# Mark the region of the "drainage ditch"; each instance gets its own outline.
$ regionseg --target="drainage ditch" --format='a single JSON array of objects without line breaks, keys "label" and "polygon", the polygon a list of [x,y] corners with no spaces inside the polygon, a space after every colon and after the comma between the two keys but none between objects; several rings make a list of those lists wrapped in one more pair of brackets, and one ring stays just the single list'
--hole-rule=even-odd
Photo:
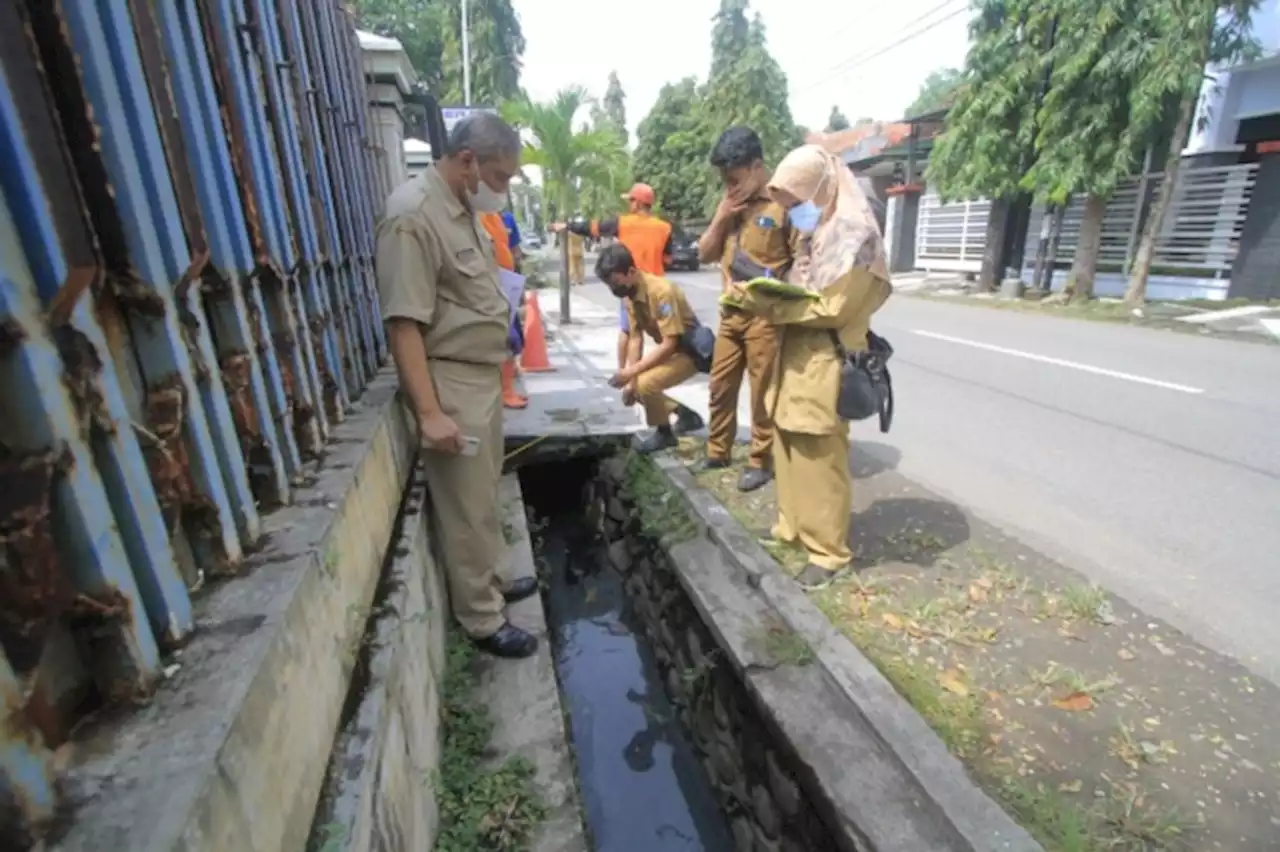
[{"label": "drainage ditch", "polygon": [[[832,850],[841,848],[796,782],[798,762],[783,738],[758,711],[738,672],[726,659],[683,586],[672,561],[671,546],[694,533],[693,524],[665,489],[645,487],[652,470],[620,456],[524,466],[519,472],[544,593],[555,663],[576,760],[586,825],[596,852],[622,852]],[[807,646],[779,650],[788,665],[804,665]]]}]

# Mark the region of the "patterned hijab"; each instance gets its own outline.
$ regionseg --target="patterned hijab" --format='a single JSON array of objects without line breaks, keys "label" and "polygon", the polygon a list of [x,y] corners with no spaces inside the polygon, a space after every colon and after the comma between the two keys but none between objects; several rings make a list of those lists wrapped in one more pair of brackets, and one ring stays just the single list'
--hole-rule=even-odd
[{"label": "patterned hijab", "polygon": [[807,263],[798,263],[793,271],[791,283],[819,293],[855,268],[862,267],[886,282],[890,281],[881,233],[868,199],[851,171],[838,158],[817,145],[806,145],[792,151],[780,162],[769,183],[769,189],[783,190],[801,201],[812,200],[823,212],[823,219],[809,238],[810,255]]}]

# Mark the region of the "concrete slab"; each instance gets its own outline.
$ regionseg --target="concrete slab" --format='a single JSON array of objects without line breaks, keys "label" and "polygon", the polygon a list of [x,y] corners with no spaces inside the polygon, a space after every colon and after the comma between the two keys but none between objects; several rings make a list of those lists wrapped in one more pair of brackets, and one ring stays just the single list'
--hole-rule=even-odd
[{"label": "concrete slab", "polygon": [[[507,607],[510,622],[537,635],[540,643],[537,654],[526,660],[501,660],[486,656],[480,660],[479,702],[488,708],[495,723],[490,744],[497,762],[518,754],[526,758],[536,769],[536,785],[549,812],[532,845],[533,852],[586,852],[588,847],[580,809],[576,778],[542,602],[538,595]],[[501,572],[509,579],[537,575],[519,482],[513,474],[501,481],[500,502],[504,528],[508,539],[508,559]]]},{"label": "concrete slab", "polygon": [[122,719],[104,719],[76,736],[76,759],[66,780],[78,817],[54,848],[78,852],[116,852],[120,850],[277,852],[305,847],[364,628],[369,609],[410,471],[412,445],[406,423],[394,402],[395,372],[386,369],[376,378],[342,424],[335,425],[329,452],[293,505],[266,516],[264,546],[247,561],[241,576],[209,589],[197,604],[197,630],[190,644],[174,657],[179,667],[147,706]]}]

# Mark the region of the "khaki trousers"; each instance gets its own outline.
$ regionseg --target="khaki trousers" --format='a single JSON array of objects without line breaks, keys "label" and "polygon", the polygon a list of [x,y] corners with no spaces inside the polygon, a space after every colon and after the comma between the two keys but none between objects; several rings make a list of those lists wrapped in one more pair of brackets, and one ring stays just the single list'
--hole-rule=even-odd
[{"label": "khaki trousers", "polygon": [[808,553],[810,562],[830,571],[842,570],[852,562],[853,556],[847,539],[852,506],[848,432],[846,426],[832,434],[815,435],[777,430],[773,446],[773,454],[779,517],[772,534],[776,540],[803,546]]},{"label": "khaki trousers", "polygon": [[568,275],[570,283],[574,285],[581,285],[584,281],[585,276],[584,267],[584,256],[581,252],[576,253],[571,246],[569,253],[569,266]]},{"label": "khaki trousers", "polygon": [[677,351],[671,358],[639,375],[636,381],[636,401],[644,407],[647,426],[654,427],[669,425],[671,415],[676,411],[678,404],[665,395],[666,391],[681,384],[697,373],[693,360],[685,353]]},{"label": "khaki trousers", "polygon": [[744,372],[749,376],[751,405],[751,438],[748,465],[755,468],[768,469],[773,435],[773,423],[764,397],[775,368],[779,339],[777,329],[762,318],[728,308],[721,313],[709,380],[710,408],[707,451],[708,459],[729,460],[736,436],[738,401]]},{"label": "khaki trousers", "polygon": [[463,435],[480,439],[476,456],[451,455],[427,449],[422,450],[425,476],[429,490],[432,526],[448,581],[452,611],[463,630],[472,637],[486,637],[497,631],[505,623],[504,603],[497,569],[506,549],[499,512],[498,488],[503,456],[503,417],[500,366],[431,360],[430,371],[441,409],[454,419]]}]

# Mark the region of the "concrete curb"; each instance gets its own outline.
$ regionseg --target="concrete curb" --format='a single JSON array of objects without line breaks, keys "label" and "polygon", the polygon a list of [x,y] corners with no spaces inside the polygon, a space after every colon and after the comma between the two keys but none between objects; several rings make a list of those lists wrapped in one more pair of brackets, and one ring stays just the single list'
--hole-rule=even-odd
[{"label": "concrete curb", "polygon": [[[925,848],[985,852],[1042,852],[1042,847],[971,781],[961,764],[920,716],[856,647],[835,629],[798,586],[780,570],[776,562],[712,495],[698,487],[691,474],[676,459],[657,457],[654,464],[686,499],[708,537],[728,560],[745,574],[746,585],[759,592],[775,616],[808,643],[824,676],[843,696],[846,707],[894,760],[895,766],[879,767],[904,791],[916,791],[931,816],[940,814],[958,842],[940,846],[900,845],[905,838],[902,826],[883,822],[892,814],[869,813],[855,800],[848,804],[864,817],[856,827],[873,849],[899,849],[903,852],[924,852]],[[849,767],[830,766],[825,774],[821,755],[811,762],[822,786],[831,793],[838,809]],[[714,618],[714,612],[704,609],[704,615]]]},{"label": "concrete curb", "polygon": [[409,474],[414,445],[395,399],[395,372],[383,370],[343,422],[334,427],[329,453],[293,505],[264,518],[264,546],[246,562],[242,575],[208,590],[197,606],[197,632],[175,661],[181,665],[148,705],[118,723],[106,722],[78,739],[79,760],[68,779],[78,818],[54,849],[159,852],[200,850],[266,852],[303,848],[308,837],[366,619],[375,589]]}]

